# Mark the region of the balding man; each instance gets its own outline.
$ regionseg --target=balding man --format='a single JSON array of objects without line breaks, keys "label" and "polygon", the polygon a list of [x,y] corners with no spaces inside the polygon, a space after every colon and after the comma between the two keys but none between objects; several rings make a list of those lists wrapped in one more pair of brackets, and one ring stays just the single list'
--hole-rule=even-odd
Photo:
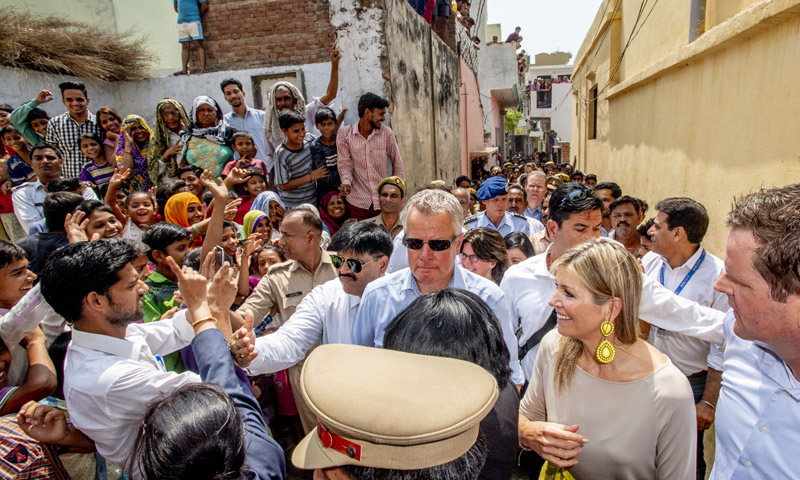
[{"label": "balding man", "polygon": [[452,194],[455,196],[462,208],[463,212],[463,219],[471,215],[470,206],[471,208],[471,201],[469,189],[461,187],[459,187],[452,190]]}]

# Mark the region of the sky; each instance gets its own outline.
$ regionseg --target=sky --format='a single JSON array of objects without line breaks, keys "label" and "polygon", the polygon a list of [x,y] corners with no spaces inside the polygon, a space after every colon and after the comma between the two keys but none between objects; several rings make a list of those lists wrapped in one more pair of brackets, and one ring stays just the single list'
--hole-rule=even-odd
[{"label": "sky", "polygon": [[[521,34],[523,38],[522,47],[530,54],[564,51],[572,53],[574,59],[601,5],[609,0],[486,0],[488,13],[487,24],[501,23],[503,40],[519,25],[522,29]],[[479,4],[481,0],[471,0],[472,8]]]}]

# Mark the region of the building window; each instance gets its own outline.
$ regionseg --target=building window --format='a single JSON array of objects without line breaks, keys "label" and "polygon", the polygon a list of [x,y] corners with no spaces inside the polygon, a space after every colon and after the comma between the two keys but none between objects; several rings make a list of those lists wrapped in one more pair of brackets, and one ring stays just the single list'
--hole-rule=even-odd
[{"label": "building window", "polygon": [[590,91],[590,99],[588,111],[588,139],[597,139],[597,118],[598,88],[596,84]]}]

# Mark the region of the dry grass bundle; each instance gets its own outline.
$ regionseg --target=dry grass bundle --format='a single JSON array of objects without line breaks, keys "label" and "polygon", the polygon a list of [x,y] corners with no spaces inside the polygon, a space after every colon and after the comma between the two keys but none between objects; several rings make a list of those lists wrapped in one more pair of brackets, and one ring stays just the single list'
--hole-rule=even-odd
[{"label": "dry grass bundle", "polygon": [[52,73],[71,75],[92,80],[114,81],[142,78],[151,64],[151,55],[142,43],[145,37],[135,38],[132,32],[113,34],[102,32],[87,24],[54,17],[33,17],[26,13],[18,13],[9,8],[2,8],[0,12],[0,65]]}]

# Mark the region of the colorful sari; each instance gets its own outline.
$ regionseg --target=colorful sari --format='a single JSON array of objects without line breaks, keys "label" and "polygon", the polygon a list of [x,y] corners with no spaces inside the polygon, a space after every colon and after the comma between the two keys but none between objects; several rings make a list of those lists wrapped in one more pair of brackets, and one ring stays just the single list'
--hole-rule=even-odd
[{"label": "colorful sari", "polygon": [[[199,96],[194,100],[191,112],[191,125],[182,131],[181,138],[184,146],[180,158],[192,165],[209,171],[214,178],[220,177],[225,165],[233,159],[234,152],[230,146],[235,129],[224,123],[222,111],[216,101],[206,96]],[[197,118],[197,109],[204,104],[212,107],[217,111],[215,124],[210,127],[200,127]]]},{"label": "colorful sari", "polygon": [[[201,202],[194,194],[187,192],[180,192],[170,197],[167,202],[164,209],[164,216],[166,221],[180,226],[184,228],[190,228],[188,217],[188,208],[190,204],[197,204],[202,206]],[[193,241],[192,248],[196,248],[202,245],[203,237],[198,235]],[[205,207],[204,210],[203,208],[205,218]]]},{"label": "colorful sari", "polygon": [[[131,175],[128,180],[131,192],[140,191],[147,191],[153,186],[148,171],[148,164],[147,157],[150,143],[149,139],[147,144],[141,147],[134,141],[131,147],[131,153],[133,160],[133,170]],[[150,139],[152,139],[152,131],[144,119],[138,115],[128,115],[123,119],[122,126],[123,132],[119,136],[116,153],[116,162],[119,164],[124,154],[125,148],[125,139],[124,130],[126,126],[137,121],[147,130],[150,135]]]}]

